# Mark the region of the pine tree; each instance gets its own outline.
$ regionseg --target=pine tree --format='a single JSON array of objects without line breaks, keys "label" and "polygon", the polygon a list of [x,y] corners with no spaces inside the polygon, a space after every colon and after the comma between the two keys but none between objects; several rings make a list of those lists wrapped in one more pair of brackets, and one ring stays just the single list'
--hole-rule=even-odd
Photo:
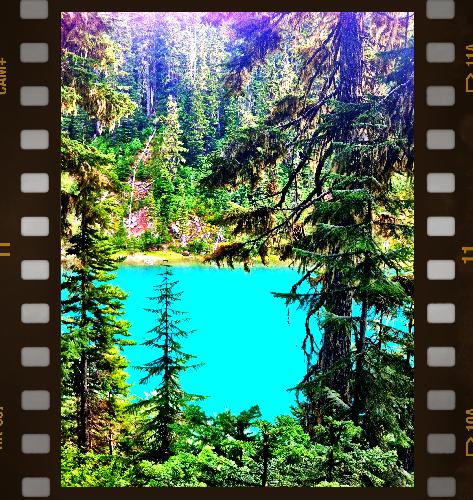
[{"label": "pine tree", "polygon": [[[61,66],[61,111],[65,114],[77,114],[80,108],[86,112],[89,117],[95,121],[96,131],[100,135],[104,129],[113,130],[122,118],[130,115],[136,109],[136,105],[125,92],[120,90],[114,78],[121,63],[121,52],[119,46],[110,39],[108,25],[100,13],[63,12],[61,23],[61,47],[62,51]],[[84,31],[89,36],[82,36]]]},{"label": "pine tree", "polygon": [[172,95],[169,95],[167,103],[167,114],[164,121],[164,127],[162,133],[162,138],[158,153],[162,165],[171,175],[173,181],[178,171],[179,167],[185,164],[185,159],[183,155],[187,150],[184,148],[182,140],[182,130],[179,121],[178,105]]},{"label": "pine tree", "polygon": [[145,384],[157,377],[161,379],[159,384],[149,399],[141,401],[135,405],[141,410],[146,418],[146,422],[142,431],[146,438],[150,456],[154,459],[164,461],[170,457],[175,438],[175,427],[182,422],[183,412],[190,402],[203,399],[204,397],[184,392],[180,383],[180,374],[192,368],[196,368],[201,365],[188,363],[196,356],[183,352],[181,342],[194,331],[184,329],[182,323],[187,320],[182,312],[175,309],[175,303],[179,301],[182,293],[173,291],[178,281],[172,281],[172,271],[168,265],[160,275],[163,281],[155,287],[156,295],[149,299],[157,303],[155,307],[147,310],[156,316],[156,324],[148,333],[154,335],[142,345],[158,350],[161,356],[140,367],[146,374],[139,383]]},{"label": "pine tree", "polygon": [[[110,284],[119,261],[114,256],[115,250],[111,242],[111,235],[121,222],[121,212],[116,196],[121,187],[110,165],[114,163],[113,157],[69,137],[66,132],[73,131],[71,120],[62,137],[61,166],[63,182],[62,197],[62,234],[70,237],[66,252],[69,264],[62,286],[66,296],[62,303],[63,320],[62,351],[64,374],[62,385],[64,396],[72,396],[77,404],[75,415],[77,424],[71,436],[82,450],[92,449],[113,451],[117,432],[113,421],[120,421],[119,413],[128,394],[125,371],[126,361],[119,350],[128,342],[128,323],[122,320],[125,292]],[[122,59],[119,46],[110,39],[108,25],[104,17],[97,13],[63,13],[61,26],[62,70],[61,92],[63,116],[81,114],[81,122],[94,122],[96,134],[108,129],[112,130],[120,120],[132,113],[136,107],[127,94],[117,87],[116,76]]]},{"label": "pine tree", "polygon": [[179,185],[181,181],[180,173],[185,163],[185,159],[183,154],[187,151],[182,142],[182,132],[179,121],[178,109],[177,104],[173,97],[169,96],[167,102],[167,112],[161,132],[157,138],[154,145],[154,155],[149,169],[153,178],[153,193],[157,215],[161,221],[163,236],[167,236],[167,226],[178,218],[179,199]]},{"label": "pine tree", "polygon": [[[121,347],[131,343],[126,340],[129,324],[120,318],[124,313],[123,304],[126,295],[120,288],[110,284],[120,260],[114,257],[114,249],[108,236],[104,235],[104,229],[111,227],[114,202],[103,195],[106,190],[113,190],[113,183],[107,175],[109,157],[87,146],[78,146],[76,142],[63,137],[62,146],[62,171],[70,176],[75,184],[75,190],[68,196],[69,210],[63,210],[63,215],[72,212],[79,222],[79,229],[72,234],[66,253],[71,261],[61,286],[66,295],[62,303],[63,320],[62,351],[64,375],[62,382],[64,395],[72,395],[77,403],[77,429],[75,434],[78,446],[84,450],[101,448],[104,440],[103,433],[109,434],[109,426],[123,399],[128,395],[125,368],[127,363],[120,353]],[[102,423],[93,420],[100,412],[92,411],[92,407],[101,407]]]},{"label": "pine tree", "polygon": [[[410,198],[404,199],[391,190],[398,177],[405,180],[412,172],[412,110],[413,82],[412,49],[397,29],[397,17],[386,19],[359,13],[340,13],[335,15],[327,14],[328,25],[320,33],[326,33],[303,57],[300,67],[300,94],[288,95],[275,104],[265,123],[243,131],[213,157],[213,171],[204,181],[210,186],[235,188],[244,183],[253,191],[249,209],[237,207],[223,218],[242,239],[217,249],[213,257],[217,261],[243,261],[247,267],[252,257],[259,254],[264,262],[270,250],[298,264],[302,277],[289,294],[278,294],[307,308],[306,334],[302,345],[307,358],[307,374],[299,388],[303,393],[302,405],[306,428],[310,432],[324,413],[351,417],[374,436],[367,407],[373,408],[366,375],[374,367],[366,352],[379,331],[382,338],[397,336],[399,349],[395,356],[405,356],[405,348],[398,342],[404,335],[389,328],[382,321],[383,315],[397,316],[396,312],[410,303],[411,297],[403,283],[407,278],[405,264],[412,259],[410,246],[385,249],[382,241],[407,241],[412,233],[411,223],[406,220],[412,207]],[[300,23],[291,12],[262,17],[257,33],[255,21],[241,28],[250,56],[234,58],[229,83],[237,92],[243,93],[252,70],[265,62],[283,35],[281,23]],[[387,40],[376,40],[378,50],[386,52],[374,62],[367,61],[364,32],[373,25],[388,22],[382,31],[394,34]],[[323,333],[320,349],[316,347],[310,324],[317,317]],[[389,422],[384,418],[385,429],[399,429],[400,420],[406,430],[406,418],[400,414]],[[279,185],[265,192],[261,189],[276,172]],[[370,65],[384,68],[374,83]],[[391,358],[389,370],[399,370],[400,366]],[[402,391],[404,401],[410,397],[407,383]],[[256,43],[262,50],[251,52]],[[302,284],[310,291],[299,291]]]}]

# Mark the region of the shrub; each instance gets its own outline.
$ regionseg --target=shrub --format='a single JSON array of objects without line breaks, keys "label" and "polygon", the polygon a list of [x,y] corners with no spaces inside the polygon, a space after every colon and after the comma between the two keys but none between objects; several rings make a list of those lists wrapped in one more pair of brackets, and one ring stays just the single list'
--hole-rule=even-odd
[{"label": "shrub", "polygon": [[212,246],[209,242],[202,238],[196,238],[188,243],[187,247],[188,251],[194,254],[199,254],[203,252],[208,253],[212,250]]}]

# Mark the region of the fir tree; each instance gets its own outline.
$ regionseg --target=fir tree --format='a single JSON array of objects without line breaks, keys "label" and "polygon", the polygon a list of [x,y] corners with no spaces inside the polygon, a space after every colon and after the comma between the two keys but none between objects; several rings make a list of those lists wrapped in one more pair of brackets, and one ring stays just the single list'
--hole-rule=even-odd
[{"label": "fir tree", "polygon": [[[413,84],[412,49],[398,31],[396,21],[389,27],[396,38],[397,50],[389,50],[377,60],[391,61],[384,65],[384,89],[375,95],[368,94],[363,88],[373,86],[363,43],[367,22],[364,13],[339,13],[327,36],[302,59],[299,79],[303,93],[285,97],[275,104],[265,124],[249,128],[232,139],[213,159],[213,171],[205,180],[208,186],[236,188],[244,182],[252,191],[251,209],[237,207],[222,220],[233,227],[235,235],[242,235],[241,240],[218,248],[213,257],[216,262],[241,260],[247,266],[252,257],[259,254],[264,263],[270,248],[299,265],[302,277],[289,294],[277,294],[308,309],[303,349],[307,357],[307,374],[299,388],[304,393],[303,412],[307,432],[320,422],[321,415],[331,413],[339,417],[349,415],[373,436],[366,409],[371,406],[366,374],[373,366],[367,358],[367,349],[378,332],[394,334],[382,321],[383,315],[394,315],[412,299],[400,282],[407,279],[403,263],[411,261],[411,247],[385,249],[383,241],[408,240],[413,228],[406,220],[412,200],[393,195],[392,188],[398,174],[405,180],[412,170],[412,106]],[[251,57],[234,59],[230,83],[237,92],[243,92],[248,70],[257,67],[275,50],[273,43],[283,35],[276,27],[293,14],[276,14],[260,20],[261,27],[257,34],[253,23],[249,34],[245,25],[242,30]],[[311,318],[319,318],[323,333],[321,345],[318,349],[311,330]],[[262,188],[277,170],[279,185],[265,192]],[[383,422],[393,431],[404,417],[399,414],[396,421]],[[301,284],[309,285],[309,292],[299,292]],[[250,52],[257,42],[264,50]],[[352,308],[354,300],[361,312]]]},{"label": "fir tree", "polygon": [[184,165],[185,161],[183,154],[187,151],[182,142],[182,130],[179,121],[179,116],[177,103],[173,97],[169,95],[167,103],[167,114],[164,121],[164,126],[162,134],[162,138],[158,153],[162,165],[171,175],[173,180],[180,166]]},{"label": "fir tree", "polygon": [[145,384],[156,377],[162,379],[149,399],[138,402],[136,407],[142,410],[147,422],[144,424],[143,433],[147,439],[150,456],[154,459],[164,461],[170,457],[175,438],[175,427],[182,422],[183,412],[190,402],[203,399],[202,396],[186,393],[182,388],[180,382],[180,374],[192,368],[196,368],[201,365],[188,363],[196,356],[183,352],[181,342],[194,331],[184,329],[182,323],[187,320],[182,312],[175,309],[175,305],[180,299],[182,292],[175,292],[174,288],[178,282],[172,280],[172,270],[166,265],[165,270],[161,273],[162,281],[159,285],[155,286],[156,296],[149,298],[156,303],[155,307],[147,310],[156,316],[156,324],[148,333],[154,335],[142,345],[159,350],[160,356],[139,368],[147,374],[141,379],[140,383]]},{"label": "fir tree", "polygon": [[[76,115],[80,109],[85,111],[89,117],[95,121],[96,133],[100,134],[106,129],[113,130],[121,119],[131,114],[136,109],[136,105],[127,94],[119,89],[116,81],[113,77],[122,62],[120,47],[110,39],[108,26],[101,14],[96,13],[66,12],[62,14],[61,31],[61,46],[62,50],[61,69],[61,104],[63,113]],[[82,31],[87,33],[91,36],[83,36]]]},{"label": "fir tree", "polygon": [[[114,249],[109,237],[103,234],[103,230],[111,225],[114,204],[109,198],[102,199],[105,190],[113,190],[113,181],[106,175],[109,158],[86,146],[78,146],[76,142],[63,137],[62,152],[62,162],[63,172],[68,173],[75,183],[75,188],[67,199],[71,208],[63,211],[63,215],[72,210],[79,222],[79,228],[72,236],[66,253],[72,261],[61,284],[66,296],[62,302],[64,332],[62,336],[63,394],[73,396],[77,403],[77,429],[75,433],[78,446],[84,450],[101,448],[100,442],[104,441],[103,432],[110,437],[108,449],[115,438],[109,434],[109,426],[129,392],[124,369],[128,363],[120,353],[121,347],[132,342],[126,340],[129,324],[120,318],[124,313],[122,304],[127,295],[118,287],[110,284],[120,259],[114,258]],[[94,418],[98,415],[103,419],[101,423]],[[92,409],[102,406],[101,412]]]},{"label": "fir tree", "polygon": [[[64,371],[62,383],[64,395],[71,395],[77,403],[76,415],[77,424],[73,436],[82,450],[95,449],[113,451],[118,431],[113,422],[119,423],[121,410],[128,393],[125,369],[127,362],[120,352],[122,346],[131,343],[123,338],[128,336],[128,323],[122,320],[125,292],[110,284],[119,261],[114,256],[115,250],[111,242],[111,233],[116,231],[117,221],[121,221],[121,211],[115,196],[121,187],[111,168],[114,158],[67,136],[67,132],[74,132],[72,117],[62,136],[61,167],[63,177],[62,202],[62,234],[70,237],[66,252],[70,265],[62,285],[67,296],[62,304],[64,330],[62,338],[62,352]],[[67,117],[81,115],[80,121],[94,121],[96,134],[106,129],[112,130],[120,120],[132,113],[136,107],[127,94],[119,89],[115,79],[121,60],[119,47],[110,38],[108,25],[99,13],[64,13],[61,26],[62,66],[61,98],[63,114]],[[93,37],[83,37],[81,30],[91,33]]]},{"label": "fir tree", "polygon": [[182,181],[180,174],[185,164],[185,159],[183,155],[187,150],[183,145],[182,138],[182,132],[180,124],[177,104],[173,97],[169,96],[167,102],[167,113],[164,119],[163,127],[158,137],[154,146],[154,154],[150,169],[153,179],[153,194],[155,201],[157,216],[160,218],[163,236],[167,236],[167,227],[171,222],[176,221],[179,217],[179,206],[180,204],[179,195],[182,190],[180,185]]}]

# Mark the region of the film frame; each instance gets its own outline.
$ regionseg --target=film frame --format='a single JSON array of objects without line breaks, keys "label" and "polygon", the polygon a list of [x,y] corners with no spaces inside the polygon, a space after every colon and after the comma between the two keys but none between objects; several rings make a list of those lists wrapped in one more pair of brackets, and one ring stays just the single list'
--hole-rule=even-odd
[{"label": "film frame", "polygon": [[[61,11],[143,11],[159,7],[143,1],[131,3],[117,0],[112,7],[108,2],[36,0],[8,2],[3,8],[5,22],[0,35],[0,76],[6,77],[6,93],[0,96],[3,124],[1,137],[4,160],[1,182],[4,192],[0,199],[2,212],[1,257],[3,284],[0,294],[4,310],[2,357],[0,366],[2,422],[1,429],[0,471],[3,477],[2,488],[6,498],[81,498],[83,494],[118,498],[155,495],[153,490],[101,489],[96,492],[59,488],[59,393],[60,255],[59,234],[60,68],[59,27]],[[415,487],[404,490],[386,489],[382,494],[394,499],[400,494],[418,498],[470,498],[469,478],[472,473],[468,411],[472,405],[473,378],[469,368],[469,355],[473,348],[469,335],[470,261],[473,244],[469,230],[473,177],[468,168],[469,156],[473,147],[471,101],[473,90],[473,74],[469,70],[468,45],[472,44],[473,8],[465,1],[433,0],[410,2],[401,0],[384,3],[383,9],[415,12],[415,154],[416,158],[415,201],[415,305],[416,309],[415,430]],[[378,489],[309,490],[297,487],[298,494],[338,498],[348,496],[378,498]],[[291,10],[353,10],[352,2],[319,0],[313,6],[303,1],[291,5]],[[166,495],[221,495],[220,489],[179,491],[173,488],[159,491]],[[218,10],[218,6],[205,1],[198,4],[179,5],[179,10]],[[358,10],[379,11],[379,2],[365,0],[356,5]],[[284,3],[258,2],[258,9],[284,10]],[[278,496],[292,493],[279,489],[270,489],[261,494]],[[261,490],[240,492],[230,489],[229,495],[259,495]],[[240,2],[234,10],[246,10]],[[160,4],[159,9],[174,10]]]}]

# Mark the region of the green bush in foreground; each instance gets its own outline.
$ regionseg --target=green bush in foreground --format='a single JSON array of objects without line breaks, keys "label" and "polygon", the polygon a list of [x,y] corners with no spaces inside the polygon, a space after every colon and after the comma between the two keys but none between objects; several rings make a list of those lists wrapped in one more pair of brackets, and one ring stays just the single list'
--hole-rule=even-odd
[{"label": "green bush in foreground", "polygon": [[[222,434],[222,413],[200,427],[193,437],[192,451],[178,451],[167,460],[160,463],[138,457],[89,453],[80,453],[75,446],[64,445],[62,452],[62,485],[66,487],[122,487],[127,486],[150,487],[262,487],[263,466],[262,449],[262,434],[258,428],[254,428],[253,439],[244,441],[233,438],[230,434]],[[399,467],[397,453],[393,450],[383,450],[378,447],[369,448],[361,436],[361,429],[349,421],[338,421],[327,419],[317,427],[314,440],[309,439],[295,418],[281,415],[274,424],[263,423],[269,435],[269,455],[267,487],[373,487],[413,486],[413,477]],[[185,433],[181,436],[184,442],[190,442],[189,435]],[[182,450],[186,447],[183,442],[177,447]]]}]

